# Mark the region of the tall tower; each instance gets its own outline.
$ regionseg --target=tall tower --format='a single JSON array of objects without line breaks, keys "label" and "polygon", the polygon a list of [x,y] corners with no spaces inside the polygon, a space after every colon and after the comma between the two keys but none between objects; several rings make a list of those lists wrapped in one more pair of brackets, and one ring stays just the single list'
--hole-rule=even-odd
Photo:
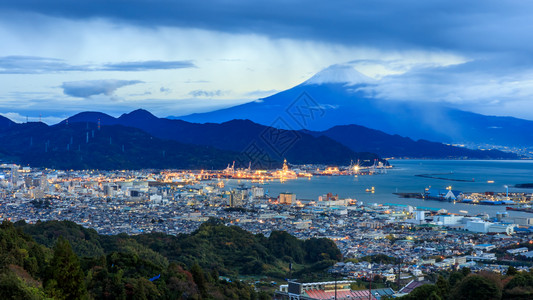
[{"label": "tall tower", "polygon": [[283,168],[282,170],[284,171],[288,171],[289,169],[288,164],[287,166],[287,161],[288,160],[284,159]]}]

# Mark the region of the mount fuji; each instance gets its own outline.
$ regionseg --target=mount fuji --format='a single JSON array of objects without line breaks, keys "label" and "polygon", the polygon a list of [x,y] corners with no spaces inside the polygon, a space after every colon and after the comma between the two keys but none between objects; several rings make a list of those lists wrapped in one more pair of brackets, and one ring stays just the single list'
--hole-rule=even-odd
[{"label": "mount fuji", "polygon": [[169,117],[197,123],[215,122],[220,123],[236,119],[248,119],[257,123],[279,128],[298,130],[323,131],[338,125],[356,124],[389,133],[417,139],[422,139],[447,143],[499,145],[533,147],[533,121],[509,117],[487,116],[450,107],[440,103],[413,101],[388,100],[374,97],[370,91],[379,81],[362,74],[349,65],[333,65],[321,71],[299,85],[271,96],[240,105],[210,112],[177,117]]}]

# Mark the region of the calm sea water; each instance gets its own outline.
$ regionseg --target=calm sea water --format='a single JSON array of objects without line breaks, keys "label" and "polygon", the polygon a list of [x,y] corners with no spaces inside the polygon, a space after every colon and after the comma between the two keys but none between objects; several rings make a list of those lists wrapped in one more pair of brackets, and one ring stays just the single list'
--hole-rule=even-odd
[{"label": "calm sea water", "polygon": [[[486,213],[493,216],[498,212],[505,211],[505,206],[490,206],[443,202],[433,200],[411,199],[400,198],[392,193],[397,192],[422,192],[426,187],[443,188],[450,186],[455,190],[466,192],[483,192],[488,191],[505,192],[505,185],[509,186],[509,192],[518,191],[532,193],[533,189],[517,189],[512,187],[518,183],[533,183],[533,161],[485,161],[463,160],[390,160],[394,168],[387,170],[387,174],[368,176],[316,176],[310,179],[300,179],[283,182],[269,182],[263,186],[270,196],[276,196],[281,192],[294,192],[299,199],[316,199],[320,196],[329,192],[337,194],[342,198],[354,198],[366,204],[375,203],[381,204],[390,203],[408,205],[419,207],[443,208],[451,212],[467,211],[471,214]],[[417,177],[416,174],[433,174],[436,173],[448,173],[439,177],[465,180],[469,182],[452,181],[430,178]],[[533,214],[521,212],[509,212],[509,216],[524,216],[533,217]],[[375,193],[368,193],[364,190],[375,187]]]}]

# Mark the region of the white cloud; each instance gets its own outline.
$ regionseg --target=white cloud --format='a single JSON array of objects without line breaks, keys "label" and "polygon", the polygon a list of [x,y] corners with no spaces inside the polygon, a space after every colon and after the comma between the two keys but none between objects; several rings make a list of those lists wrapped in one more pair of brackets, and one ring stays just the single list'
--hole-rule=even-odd
[{"label": "white cloud", "polygon": [[17,123],[34,122],[38,122],[40,121],[45,123],[49,125],[55,124],[60,122],[64,119],[63,118],[55,116],[34,116],[30,117],[26,115],[26,116],[20,114],[15,112],[8,112],[4,113],[0,113],[0,115],[1,115]]}]

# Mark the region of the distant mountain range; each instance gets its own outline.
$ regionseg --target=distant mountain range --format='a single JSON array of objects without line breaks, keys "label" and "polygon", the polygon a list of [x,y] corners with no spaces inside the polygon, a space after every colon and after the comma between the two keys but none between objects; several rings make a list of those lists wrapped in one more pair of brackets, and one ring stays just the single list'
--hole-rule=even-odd
[{"label": "distant mountain range", "polygon": [[285,157],[293,164],[313,163],[347,165],[352,160],[359,160],[364,164],[372,164],[380,157],[371,153],[356,153],[345,146],[325,136],[316,137],[302,132],[280,130],[256,124],[249,121],[237,120],[221,124],[194,124],[176,120],[160,119],[143,110],[138,110],[117,118],[101,113],[90,112],[81,113],[53,126],[35,122],[18,124],[0,116],[0,159],[7,162],[15,162],[32,166],[65,169],[136,169],[147,168],[212,169],[222,169],[234,160],[237,167],[247,167],[251,162],[254,169],[279,167]]},{"label": "distant mountain range", "polygon": [[187,144],[210,146],[219,149],[240,153],[236,163],[241,166],[247,166],[251,162],[256,168],[265,167],[273,162],[276,164],[286,158],[290,163],[299,164],[311,163],[322,164],[348,165],[351,160],[359,160],[368,164],[373,164],[375,159],[379,159],[378,155],[364,152],[356,153],[340,143],[326,136],[315,136],[303,132],[278,129],[254,123],[248,120],[234,120],[220,124],[209,123],[205,124],[199,124],[157,117],[145,110],[140,109],[116,118],[101,113],[89,112],[80,113],[69,118],[68,123],[90,122],[94,123],[99,121],[101,125],[119,125],[133,127],[140,129],[159,139],[171,140]]},{"label": "distant mountain range", "polygon": [[356,125],[337,126],[324,131],[287,130],[258,124],[248,120],[233,120],[219,124],[213,123],[201,124],[156,117],[147,111],[139,109],[116,118],[100,112],[82,112],[52,126],[37,122],[19,124],[0,116],[0,159],[40,167],[64,169],[130,169],[153,168],[206,169],[221,169],[234,160],[237,167],[247,167],[250,162],[254,169],[279,167],[284,158],[294,164],[323,164],[346,165],[352,161],[358,161],[363,165],[372,165],[376,160],[383,161],[381,157],[446,158],[509,159],[518,158],[514,154],[497,151],[482,151],[450,146],[422,140],[414,141],[409,138],[393,135]]},{"label": "distant mountain range", "polygon": [[407,137],[403,137],[398,135],[390,135],[380,131],[371,129],[357,125],[345,125],[334,127],[322,132],[305,131],[316,136],[324,135],[348,147],[355,152],[362,151],[376,153],[382,157],[439,159],[446,158],[493,159],[517,159],[517,155],[496,150],[474,150],[462,147],[458,147],[425,140],[421,140],[415,141]]},{"label": "distant mountain range", "polygon": [[235,119],[247,119],[260,124],[288,129],[322,131],[341,125],[355,124],[393,134],[419,139],[459,144],[480,144],[518,146],[533,146],[533,121],[507,117],[488,116],[447,107],[438,103],[426,103],[410,101],[396,101],[380,99],[373,95],[372,89],[376,81],[361,74],[350,66],[342,65],[334,65],[320,72],[304,83],[271,96],[248,103],[211,112],[178,117],[169,117],[197,123],[213,122],[220,123]]},{"label": "distant mountain range", "polygon": [[14,162],[35,167],[44,167],[60,169],[137,169],[146,168],[217,169],[224,168],[228,162],[234,160],[238,153],[217,149],[207,146],[185,144],[169,140],[158,139],[139,129],[117,125],[113,126],[103,126],[99,129],[96,123],[76,123],[48,126],[42,123],[30,123],[18,124],[14,123],[0,129],[0,158],[7,162]]},{"label": "distant mountain range", "polygon": [[[367,153],[376,153],[382,157],[439,158],[507,159],[518,158],[515,154],[493,150],[487,151],[475,150],[422,140],[417,141],[396,135],[390,135],[383,132],[356,125],[337,126],[321,132],[303,130],[298,132],[282,130],[257,124],[248,120],[233,120],[219,124],[211,123],[201,124],[163,118],[159,118],[144,110],[137,110],[116,118],[100,113],[88,112],[78,114],[68,119],[69,122],[96,122],[100,119],[101,124],[130,126],[141,129],[158,138],[178,141],[182,143],[211,146],[221,149],[241,152],[252,144],[266,151],[271,157],[286,158],[292,162],[298,163],[311,162],[329,164],[347,164],[347,157],[355,157],[347,151],[346,147],[359,154],[358,159],[370,161],[378,157]],[[282,152],[283,156],[278,154]]]}]

